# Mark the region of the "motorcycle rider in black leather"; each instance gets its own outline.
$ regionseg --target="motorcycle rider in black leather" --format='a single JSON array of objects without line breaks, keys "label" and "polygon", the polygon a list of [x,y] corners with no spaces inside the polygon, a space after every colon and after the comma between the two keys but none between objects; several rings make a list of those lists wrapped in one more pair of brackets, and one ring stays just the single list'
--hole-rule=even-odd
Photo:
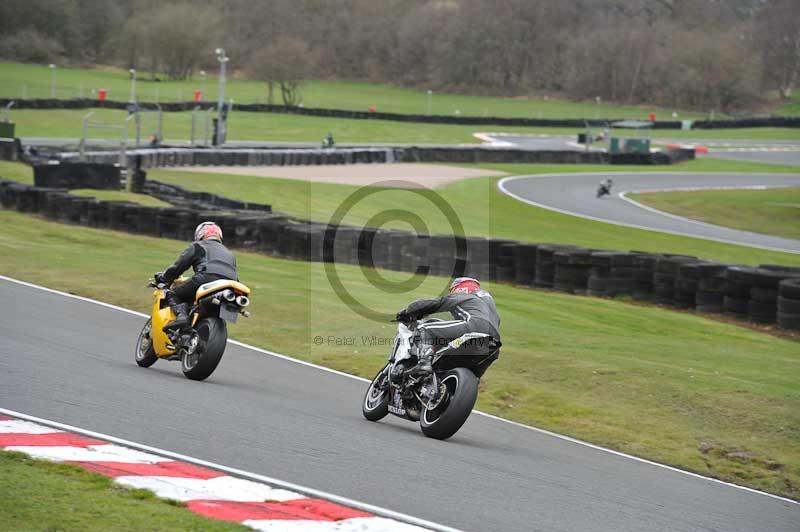
[{"label": "motorcycle rider in black leather", "polygon": [[165,326],[163,330],[172,329],[180,329],[189,324],[189,313],[190,306],[194,301],[197,289],[203,284],[222,279],[238,280],[236,261],[235,257],[222,243],[222,230],[213,222],[207,221],[198,225],[195,231],[194,240],[181,254],[173,264],[162,273],[155,274],[155,282],[169,285],[191,266],[195,274],[185,282],[167,291],[165,297],[167,303],[176,315],[176,319]]},{"label": "motorcycle rider in black leather", "polygon": [[414,301],[396,315],[397,320],[406,323],[440,312],[450,312],[454,319],[447,321],[434,321],[418,325],[416,343],[418,361],[412,372],[420,374],[432,373],[432,360],[435,355],[478,355],[487,354],[498,347],[501,339],[499,331],[500,319],[493,299],[490,293],[480,288],[480,283],[475,279],[461,276],[452,282],[449,289],[449,295],[434,299],[426,299]]}]

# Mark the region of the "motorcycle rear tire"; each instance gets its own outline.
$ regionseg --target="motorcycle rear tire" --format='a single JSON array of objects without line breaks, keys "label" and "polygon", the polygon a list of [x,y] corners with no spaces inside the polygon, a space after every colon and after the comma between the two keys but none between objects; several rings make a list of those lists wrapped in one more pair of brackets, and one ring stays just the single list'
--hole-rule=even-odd
[{"label": "motorcycle rear tire", "polygon": [[388,408],[390,397],[388,388],[382,391],[383,396],[372,396],[376,383],[389,366],[388,363],[384,368],[380,370],[371,383],[366,392],[362,404],[362,413],[365,418],[370,421],[378,421],[383,418],[388,414]]},{"label": "motorcycle rear tire", "polygon": [[147,368],[151,366],[156,362],[158,358],[155,353],[151,337],[149,346],[143,350],[142,348],[142,344],[145,334],[151,330],[152,324],[152,319],[148,319],[138,337],[134,354],[136,363],[141,367]]},{"label": "motorcycle rear tire", "polygon": [[189,356],[184,356],[181,361],[183,373],[188,379],[200,381],[209,377],[217,367],[224,353],[227,340],[227,329],[225,321],[219,318],[209,317],[199,321],[195,328],[200,337],[199,358],[193,365]]},{"label": "motorcycle rear tire", "polygon": [[440,379],[447,387],[449,397],[444,400],[444,404],[431,411],[424,407],[420,419],[420,426],[425,436],[436,439],[443,440],[452,436],[462,427],[471,413],[477,398],[479,380],[471,370],[459,367],[449,371]]}]

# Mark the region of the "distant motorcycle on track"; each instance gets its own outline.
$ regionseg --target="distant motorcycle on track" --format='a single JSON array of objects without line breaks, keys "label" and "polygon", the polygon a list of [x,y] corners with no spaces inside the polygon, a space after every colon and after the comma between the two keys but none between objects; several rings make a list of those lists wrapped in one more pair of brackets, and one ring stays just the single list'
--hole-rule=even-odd
[{"label": "distant motorcycle on track", "polygon": [[151,280],[147,285],[155,289],[152,312],[139,335],[135,350],[135,362],[142,367],[149,367],[160,359],[181,361],[183,374],[191,380],[203,380],[209,377],[217,367],[224,353],[227,340],[227,322],[236,323],[238,315],[249,316],[248,310],[250,289],[237,281],[222,279],[201,285],[197,290],[194,302],[189,313],[191,326],[183,329],[171,329],[168,325],[175,320],[175,314],[166,301],[165,296],[168,285]]},{"label": "distant motorcycle on track", "polygon": [[600,198],[606,195],[610,195],[611,189],[613,185],[613,181],[610,179],[605,179],[601,181],[598,187],[596,195],[597,198]]},{"label": "distant motorcycle on track", "polygon": [[417,326],[423,323],[441,320],[427,319],[407,324],[399,323],[389,362],[378,373],[369,386],[362,404],[362,412],[365,418],[371,421],[378,421],[390,413],[400,418],[419,423],[422,431],[427,437],[443,440],[452,436],[461,428],[468,418],[476,401],[480,377],[499,356],[500,341],[492,340],[484,354],[472,356],[435,356],[432,363],[433,371],[430,375],[419,375],[410,370],[416,365],[415,358],[410,355],[415,348],[412,341]]}]

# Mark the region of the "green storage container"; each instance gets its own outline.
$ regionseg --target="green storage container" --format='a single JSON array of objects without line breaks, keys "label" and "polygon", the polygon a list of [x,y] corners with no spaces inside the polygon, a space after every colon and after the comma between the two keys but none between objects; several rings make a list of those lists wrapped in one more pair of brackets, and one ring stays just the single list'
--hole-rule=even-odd
[{"label": "green storage container", "polygon": [[15,128],[15,124],[12,122],[0,122],[0,138],[14,138]]},{"label": "green storage container", "polygon": [[625,153],[650,153],[650,140],[642,138],[633,138],[631,139],[626,139],[624,149]]}]

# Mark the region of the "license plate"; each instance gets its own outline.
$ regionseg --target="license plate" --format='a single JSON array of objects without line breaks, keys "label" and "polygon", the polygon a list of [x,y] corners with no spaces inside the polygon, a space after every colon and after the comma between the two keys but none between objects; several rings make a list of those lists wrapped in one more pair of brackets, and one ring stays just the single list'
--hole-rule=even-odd
[{"label": "license plate", "polygon": [[237,323],[238,313],[239,312],[231,310],[228,307],[220,306],[219,317],[222,319],[232,323]]}]

